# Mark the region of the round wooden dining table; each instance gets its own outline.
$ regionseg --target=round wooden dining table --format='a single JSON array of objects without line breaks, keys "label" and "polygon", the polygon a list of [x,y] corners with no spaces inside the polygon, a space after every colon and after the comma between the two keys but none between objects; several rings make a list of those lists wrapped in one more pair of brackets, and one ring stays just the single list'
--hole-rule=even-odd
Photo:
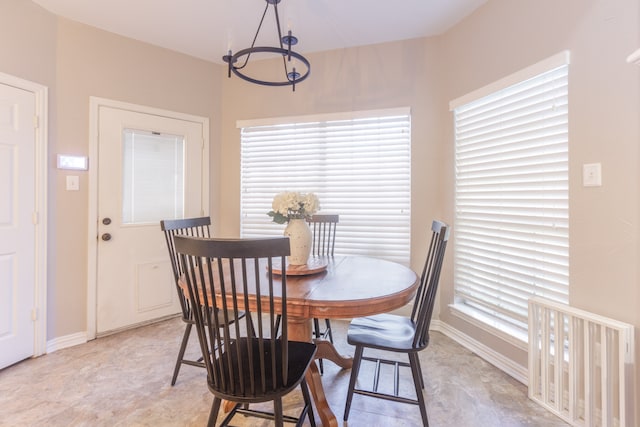
[{"label": "round wooden dining table", "polygon": [[[352,256],[328,257],[312,258],[307,265],[313,267],[306,272],[295,266],[286,269],[287,318],[288,339],[292,341],[314,341],[317,347],[316,359],[329,360],[348,370],[352,365],[352,357],[340,355],[330,341],[312,338],[312,318],[354,318],[387,312],[403,306],[412,300],[418,285],[418,277],[411,269],[398,263],[370,257]],[[313,362],[305,377],[313,397],[316,409],[324,427],[338,426],[337,420],[326,399],[318,366]],[[182,279],[180,285],[187,292],[186,285]],[[230,409],[226,404],[224,409]],[[278,280],[274,275],[274,282]],[[252,304],[251,297],[248,304]]]},{"label": "round wooden dining table", "polygon": [[[287,320],[289,339],[295,341],[312,341],[312,327],[311,322],[313,318],[354,318],[387,312],[403,306],[412,300],[418,284],[418,276],[409,268],[394,262],[368,257],[353,256],[343,257],[336,256],[310,260],[311,265],[326,262],[326,270],[307,275],[287,275]],[[317,410],[323,426],[338,426],[337,420],[326,399],[319,371],[316,364],[312,364],[306,377]],[[324,340],[314,340],[318,348],[316,357],[331,361],[344,368],[351,368],[352,362],[351,357],[340,355],[331,342]]]}]

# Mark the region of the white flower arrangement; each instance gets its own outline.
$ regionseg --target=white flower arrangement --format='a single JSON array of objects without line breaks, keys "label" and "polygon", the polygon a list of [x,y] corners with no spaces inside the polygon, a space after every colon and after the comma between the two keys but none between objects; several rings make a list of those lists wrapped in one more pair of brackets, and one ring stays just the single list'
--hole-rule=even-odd
[{"label": "white flower arrangement", "polygon": [[282,225],[292,219],[306,219],[310,217],[318,211],[320,207],[319,198],[313,193],[304,193],[288,191],[277,194],[274,198],[272,204],[272,210],[267,213],[274,220],[272,221]]}]

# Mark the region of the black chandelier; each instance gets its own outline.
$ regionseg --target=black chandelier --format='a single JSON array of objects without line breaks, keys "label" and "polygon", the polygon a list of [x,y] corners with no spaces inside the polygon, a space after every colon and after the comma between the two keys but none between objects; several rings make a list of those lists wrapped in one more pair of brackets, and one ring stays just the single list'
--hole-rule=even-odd
[{"label": "black chandelier", "polygon": [[[238,51],[234,55],[230,49],[227,55],[224,55],[222,59],[228,63],[228,76],[230,79],[232,71],[237,76],[246,81],[260,85],[271,86],[284,86],[291,85],[294,92],[296,84],[305,80],[310,75],[310,63],[305,57],[290,48],[297,44],[298,40],[289,29],[288,35],[282,36],[277,4],[282,0],[266,0],[266,6],[261,19],[252,43],[251,47]],[[284,71],[284,79],[276,81],[264,80],[252,77],[244,73],[243,70],[247,65],[252,53],[261,53],[274,54],[282,56]],[[255,46],[256,41],[269,7],[269,5],[273,5],[279,42],[279,47],[263,46]],[[296,69],[296,65],[292,64],[292,58],[294,58],[306,67],[306,71],[303,75]],[[242,65],[237,65],[241,61]]]}]

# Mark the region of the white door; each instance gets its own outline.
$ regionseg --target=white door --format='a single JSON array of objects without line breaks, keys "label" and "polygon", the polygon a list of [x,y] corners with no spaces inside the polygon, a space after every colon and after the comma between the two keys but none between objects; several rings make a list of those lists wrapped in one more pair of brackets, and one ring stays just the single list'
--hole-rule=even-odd
[{"label": "white door", "polygon": [[36,211],[35,204],[35,130],[34,126],[35,110],[35,97],[33,93],[7,85],[0,84],[0,369],[35,354],[35,325],[32,316],[35,305],[35,236],[34,215]]},{"label": "white door", "polygon": [[160,220],[204,215],[207,209],[203,202],[203,192],[208,192],[208,183],[203,180],[203,127],[201,123],[109,107],[101,106],[99,110],[98,161],[98,242],[96,308],[96,330],[98,334],[126,328],[179,312],[180,308],[172,275],[165,241],[159,225]]}]

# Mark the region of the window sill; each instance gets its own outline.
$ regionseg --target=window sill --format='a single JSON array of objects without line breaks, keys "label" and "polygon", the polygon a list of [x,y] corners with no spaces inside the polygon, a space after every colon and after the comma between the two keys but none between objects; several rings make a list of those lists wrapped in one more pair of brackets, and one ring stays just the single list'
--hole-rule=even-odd
[{"label": "window sill", "polygon": [[522,334],[522,332],[509,327],[471,308],[462,304],[454,304],[449,304],[449,309],[453,315],[491,334],[524,351],[528,351],[528,337]]}]

